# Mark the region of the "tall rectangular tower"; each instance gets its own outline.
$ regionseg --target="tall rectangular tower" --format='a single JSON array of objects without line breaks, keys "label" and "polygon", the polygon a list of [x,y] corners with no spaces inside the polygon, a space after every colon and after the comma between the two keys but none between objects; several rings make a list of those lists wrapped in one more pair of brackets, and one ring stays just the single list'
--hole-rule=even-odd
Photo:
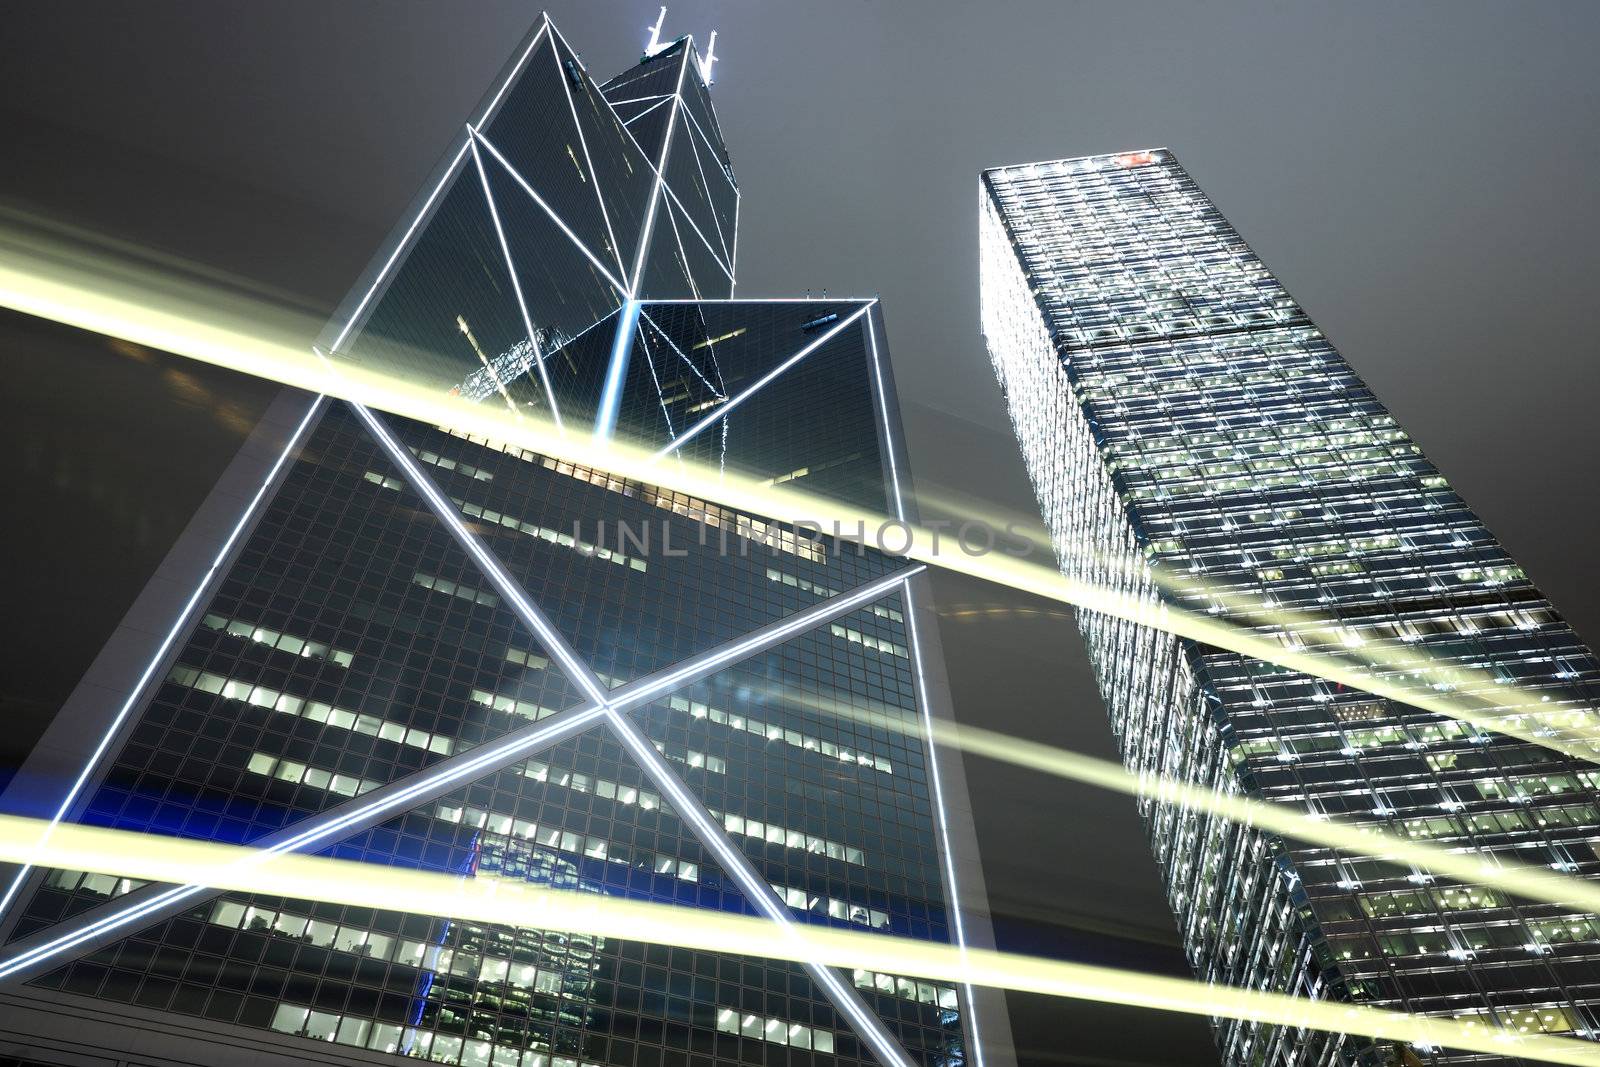
[{"label": "tall rectangular tower", "polygon": [[[9,807],[71,821],[571,888],[938,941],[982,936],[960,769],[927,746],[932,716],[946,714],[935,630],[920,568],[751,515],[453,429],[383,416],[363,407],[288,392],[249,443],[8,793]],[[317,347],[328,359],[402,373],[412,382],[591,432],[896,513],[905,466],[877,300],[733,300],[738,190],[692,39],[653,48],[634,69],[600,85],[546,19],[524,40]],[[473,1067],[582,1067],[724,1063],[951,1065],[984,1062],[969,992],[909,978],[438,919],[383,898],[361,908],[31,868],[8,876],[0,944],[0,1051],[48,1062],[134,1057],[140,1062],[376,1063],[398,1055]]]},{"label": "tall rectangular tower", "polygon": [[[1291,644],[1330,622],[1347,645],[1394,642],[1434,664],[1419,681],[1449,692],[1467,675],[1492,707],[1495,691],[1592,716],[1600,672],[1590,652],[1166,150],[1003,167],[983,173],[980,194],[982,328],[1062,568],[1069,576],[1207,613]],[[1125,621],[1082,610],[1078,617],[1127,766],[1472,850],[1593,877],[1597,874],[1596,767],[1527,742]],[[1491,887],[1454,885],[1417,871],[1288,841],[1172,806],[1147,805],[1146,823],[1196,975],[1207,981],[1367,1003],[1523,1030],[1592,1035],[1600,1023],[1600,921],[1556,906],[1518,901]],[[1456,1062],[1445,1054],[1236,1022],[1218,1022],[1218,1039],[1227,1063]],[[1284,619],[1295,611],[1323,617],[1314,628]]]}]

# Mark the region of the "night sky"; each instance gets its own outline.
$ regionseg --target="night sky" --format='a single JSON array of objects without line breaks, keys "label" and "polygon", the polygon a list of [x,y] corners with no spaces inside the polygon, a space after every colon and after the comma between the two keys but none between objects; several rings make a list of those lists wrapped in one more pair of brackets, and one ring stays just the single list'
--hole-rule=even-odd
[{"label": "night sky", "polygon": [[[1600,278],[1596,42],[1600,5],[987,3],[758,2],[672,4],[668,33],[720,31],[714,98],[740,183],[739,295],[882,294],[924,513],[1037,514],[977,332],[976,184],[987,166],[1167,145],[1583,635],[1600,634],[1600,596],[1592,587],[1596,278]],[[8,6],[0,49],[0,197],[8,203],[210,264],[330,310],[352,282],[539,9],[512,2],[40,2]],[[274,386],[8,314],[0,315],[0,367],[10,408],[1,424],[9,588],[0,633],[0,760],[13,765],[75,682],[274,392]],[[981,846],[1003,947],[1183,974],[1182,957],[1133,808],[1127,800],[971,760]],[[1055,605],[943,575],[936,582],[959,716],[975,723],[1102,755],[1115,751],[1073,624]],[[1025,1064],[1215,1063],[1204,1021],[1031,998],[1012,999]],[[552,17],[600,78],[635,62],[656,3],[551,3]]]}]

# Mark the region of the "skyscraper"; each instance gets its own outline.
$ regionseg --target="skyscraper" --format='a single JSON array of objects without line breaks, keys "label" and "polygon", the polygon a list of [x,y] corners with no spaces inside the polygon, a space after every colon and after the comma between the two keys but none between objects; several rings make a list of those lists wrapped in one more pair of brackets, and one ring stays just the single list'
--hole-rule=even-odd
[{"label": "skyscraper", "polygon": [[[1347,646],[1395,642],[1433,665],[1412,669],[1419,684],[1493,703],[1511,690],[1545,708],[1593,709],[1599,671],[1594,657],[1175,160],[1165,149],[992,169],[981,177],[982,330],[1063,569],[1068,575],[1235,621],[1298,648],[1331,631]],[[1531,743],[1132,623],[1081,610],[1078,618],[1127,766],[1467,849],[1593,877],[1597,872],[1596,767]],[[1600,1020],[1600,923],[1591,916],[1272,836],[1174,806],[1146,805],[1146,824],[1194,971],[1205,981],[1361,1002],[1534,1032],[1593,1035]],[[1481,1058],[1221,1020],[1216,1035],[1228,1064],[1481,1062]],[[1313,624],[1281,617],[1294,611],[1323,617]]]},{"label": "skyscraper", "polygon": [[[932,716],[947,714],[935,626],[918,566],[502,442],[289,392],[270,411],[15,782],[10,809],[108,826],[565,887],[939,941],[987,936],[959,767],[926,745]],[[326,359],[382,368],[438,390],[656,449],[893,512],[904,511],[907,472],[876,300],[733,300],[739,195],[707,86],[711,63],[688,38],[651,44],[638,66],[601,85],[543,19],[520,45],[317,346]],[[1005,1047],[1003,1018],[978,1020],[968,991],[908,978],[437,919],[382,898],[359,908],[33,868],[8,875],[0,953],[0,1052],[46,1062],[383,1063],[398,1055],[477,1067],[747,1063],[979,1064],[985,1046]]]}]

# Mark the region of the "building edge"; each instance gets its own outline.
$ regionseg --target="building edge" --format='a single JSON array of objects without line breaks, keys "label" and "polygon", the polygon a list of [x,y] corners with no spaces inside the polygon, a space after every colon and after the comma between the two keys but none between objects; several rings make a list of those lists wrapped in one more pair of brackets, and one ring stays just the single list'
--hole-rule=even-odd
[{"label": "building edge", "polygon": [[[943,832],[939,835],[940,869],[946,896],[962,917],[967,947],[993,950],[996,945],[973,813],[961,752],[953,747],[925,744],[942,793]],[[868,313],[872,339],[873,373],[869,376],[882,420],[885,484],[898,490],[891,507],[903,521],[918,522],[914,481],[888,344],[882,300],[876,301]],[[925,570],[906,582],[907,609],[917,636],[917,675],[922,707],[935,723],[953,726],[958,723],[946,668],[931,580]],[[1005,992],[996,988],[964,986],[968,1009],[962,1020],[963,1037],[970,1051],[968,1061],[978,1067],[1018,1067]]]},{"label": "building edge", "polygon": [[[286,477],[298,444],[322,410],[320,397],[287,386],[278,393],[90,665],[0,798],[0,812],[52,819],[77,820],[105,770],[101,756],[119,749],[138,717],[118,711],[136,708],[152,685],[158,684],[184,647],[182,638],[194,627],[198,608],[208,601],[254,530],[265,504]],[[29,870],[19,891],[12,891],[23,865],[0,864],[0,884],[13,904],[33,891],[43,868]],[[10,938],[19,911],[9,905],[0,917],[0,944]]]}]

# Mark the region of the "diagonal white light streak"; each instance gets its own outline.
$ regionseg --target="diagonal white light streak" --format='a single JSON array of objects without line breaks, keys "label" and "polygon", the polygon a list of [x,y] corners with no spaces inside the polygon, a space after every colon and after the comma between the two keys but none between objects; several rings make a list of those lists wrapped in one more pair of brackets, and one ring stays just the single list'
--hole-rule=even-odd
[{"label": "diagonal white light streak", "polygon": [[[321,410],[325,397],[318,395],[313,400],[254,494],[245,507],[153,654],[104,732],[52,817],[36,848],[41,852],[47,847],[55,826],[66,816],[157,670],[188,622],[213,578],[227,559],[286,462],[297,448],[309,425]],[[36,864],[30,860],[23,864],[0,899],[0,916],[8,909]]]},{"label": "diagonal white light streak", "polygon": [[628,126],[662,106],[670,102],[673,98],[670,96],[666,96],[657,102],[639,112],[630,118],[622,121],[623,126]]},{"label": "diagonal white light streak", "polygon": [[[729,254],[725,251],[719,253],[694,221],[690,212],[669,184],[663,183],[663,189],[677,207],[679,212],[689,224],[720,269],[732,280],[732,272],[726,261]],[[694,151],[691,144],[690,151]]]},{"label": "diagonal white light streak", "polygon": [[[672,770],[641,731],[607,691],[596,674],[474,534],[461,521],[454,508],[405,450],[388,432],[381,419],[360,405],[352,405],[408,479],[496,588],[511,603],[518,616],[540,638],[545,650],[561,664],[563,672],[601,707],[611,728],[632,752],[648,778],[673,800],[674,811],[738,882],[753,906],[791,932],[796,920],[759,873]],[[854,1020],[856,1030],[892,1067],[911,1067],[910,1062],[879,1019],[868,1011],[859,994],[825,966],[809,962],[803,965],[839,1009]],[[878,582],[838,602],[846,606],[882,596]],[[796,624],[794,620],[763,635],[762,641],[787,633]],[[629,695],[636,704],[642,697],[643,690]]]},{"label": "diagonal white light streak", "polygon": [[686,46],[683,53],[675,89],[672,98],[672,113],[668,118],[658,163],[654,166],[656,182],[652,192],[645,222],[641,232],[634,268],[626,291],[630,298],[637,296],[643,269],[653,234],[658,208],[665,183],[664,174],[677,114],[681,106],[681,94],[684,75],[687,69],[689,50]]},{"label": "diagonal white light streak", "polygon": [[[737,882],[752,905],[793,939],[798,939],[795,919],[749,860],[730,840],[706,809],[668,765],[636,723],[616,710],[608,708],[607,723],[630,751],[646,775],[670,799],[674,812],[718,859],[725,871]],[[896,1067],[912,1067],[908,1057],[878,1018],[867,1009],[858,992],[843,983],[831,968],[808,960],[801,965],[823,988],[829,1000],[851,1019],[857,1032],[876,1050],[883,1061]]]},{"label": "diagonal white light streak", "polygon": [[[763,917],[561,889],[508,878],[478,878],[314,856],[287,856],[242,875],[236,862],[242,847],[124,831],[72,826],[62,831],[64,858],[71,868],[136,879],[210,881],[227,890],[369,908],[379,899],[405,899],[415,913],[534,931],[557,931],[744,957],[819,963],[959,984],[968,981],[994,988],[1338,1034],[1412,1045],[1419,1052],[1444,1048],[1488,1054],[1496,1062],[1541,1062],[1600,1067],[1600,1047],[1585,1037],[1529,1033],[1518,1017],[1534,1005],[1501,1005],[1488,1017],[1425,1015],[1088,964],[979,949],[964,955],[948,944],[806,923],[786,932]],[[17,856],[31,832],[27,819],[0,816],[0,856]]]},{"label": "diagonal white light streak", "polygon": [[[957,945],[964,967],[968,959],[968,943],[960,889],[957,879],[939,762],[940,754],[936,747],[930,695],[924,669],[912,583],[909,577],[903,581],[904,614],[917,680],[920,714],[924,730],[923,745],[933,796],[935,813],[950,900],[949,905]],[[983,1049],[973,985],[968,981],[962,985],[968,1010],[966,1014],[972,1033],[972,1054],[976,1067],[983,1067]]]},{"label": "diagonal white light streak", "polygon": [[526,61],[545,34],[556,30],[547,13],[541,15],[541,25],[515,64],[511,72],[502,82],[495,94],[475,121],[469,124],[475,127],[480,127],[488,121],[497,110],[506,92],[519,76]]},{"label": "diagonal white light streak", "polygon": [[725,425],[726,427],[726,424]]},{"label": "diagonal white light streak", "polygon": [[[592,187],[605,224],[613,256],[619,275],[626,269],[621,260],[620,249],[601,191],[600,179],[594,167],[582,126],[579,120],[565,70],[558,50],[552,46],[551,53],[557,68],[557,75],[564,92],[572,119],[589,172]],[[596,92],[599,87],[593,87]]]},{"label": "diagonal white light streak", "polygon": [[[278,855],[326,844],[442,795],[462,783],[492,774],[517,761],[592,726],[605,715],[601,704],[583,703],[541,722],[516,729],[494,741],[446,759],[261,839],[251,847]],[[731,664],[848,613],[865,601],[878,599],[890,592],[906,571],[898,571],[848,594],[832,597],[752,633],[697,654],[664,670],[626,684],[609,694],[611,707],[622,713],[651,702],[670,691],[706,677]],[[39,969],[66,952],[88,952],[134,923],[154,922],[193,901],[214,894],[207,886],[149,886],[7,946],[15,953],[0,963],[0,979],[13,978]]]},{"label": "diagonal white light streak", "polygon": [[[462,780],[499,769],[529,751],[587,728],[603,718],[604,708],[594,705],[575,709],[494,744],[470,751],[459,763],[451,759],[449,773],[420,773],[396,787],[382,790],[364,802],[353,802],[348,810],[333,819],[312,818],[312,825],[290,834],[294,827],[260,841],[241,865],[265,863],[273,857],[328,842],[356,823],[370,825],[374,820],[421,802],[419,795],[438,796]],[[66,931],[34,945],[23,939],[22,949],[0,963],[0,982],[35,970],[64,953],[83,946],[86,951],[121,930],[144,921],[153,922],[190,901],[210,892],[210,887],[194,883],[169,887],[147,887],[136,900],[123,900],[79,918],[90,921],[66,920]]]},{"label": "diagonal white light streak", "polygon": [[[730,258],[729,247],[722,231],[710,190],[710,184],[707,178],[699,150],[692,133],[688,137],[689,150],[702,181],[702,188],[710,217],[722,248],[721,262],[723,262],[725,271],[731,274],[725,263]],[[692,109],[685,107],[682,112],[688,119],[691,127],[698,130],[698,124],[695,122]],[[679,199],[679,206],[687,217],[688,213]],[[678,200],[674,191],[674,199]]]},{"label": "diagonal white light streak", "polygon": [[641,308],[641,315],[653,329],[672,349],[689,368],[699,381],[707,387],[714,395],[725,398],[725,394],[719,389],[710,383],[694,363],[662,328]]},{"label": "diagonal white light streak", "polygon": [[[421,207],[415,214],[406,230],[347,320],[344,326],[329,346],[329,350],[338,350],[353,327],[360,321],[364,310],[388,275],[397,259],[409,248],[411,239],[430,211],[441,191],[450,183],[468,151],[468,145],[464,140]],[[475,122],[469,125],[480,126],[489,120],[496,111],[504,95],[520,73],[529,56],[546,33],[554,27],[546,17],[521,55]]]},{"label": "diagonal white light streak", "polygon": [[425,500],[451,533],[517,614],[545,642],[545,647],[559,662],[565,675],[580,688],[589,699],[599,704],[606,703],[606,690],[590,669],[571,650],[554,626],[526,596],[520,586],[466,526],[455,507],[439,490],[413,459],[409,451],[397,442],[380,419],[364,405],[351,403],[352,408],[367,426],[412,486]]},{"label": "diagonal white light streak", "polygon": [[[343,365],[333,374],[305,352],[299,330],[290,342],[260,307],[245,313],[224,289],[169,275],[157,286],[147,263],[130,270],[102,256],[91,271],[69,249],[52,245],[48,255],[10,241],[14,255],[0,259],[0,303],[31,314],[333,396],[355,398],[434,425],[470,427],[537,452],[783,520],[876,526],[884,520],[879,512],[786,487],[779,491],[750,477],[689,462],[670,470],[645,449],[615,444],[605,450],[558,433],[541,419],[513,420],[492,409],[409,382],[382,370]],[[938,551],[929,530],[920,529],[903,555],[1011,587],[1022,589],[1335,682],[1595,763],[1600,737],[1591,710],[1566,705],[1555,718],[1541,711],[1540,695],[1517,685],[1452,694],[1385,666],[1402,645],[1386,641],[1352,649],[1332,649],[1325,641],[1289,648],[1234,620],[1213,618],[1172,603],[1132,599],[1117,590],[1069,579],[1052,566],[1000,552],[982,556]]]},{"label": "diagonal white light streak", "polygon": [[732,398],[728,402],[686,431],[676,440],[655,453],[655,458],[660,459],[680,448],[718,420],[726,417],[731,411],[813,351],[830,340],[865,314],[876,300],[866,303],[859,309],[843,319],[813,341],[769,371],[748,388]]},{"label": "diagonal white light streak", "polygon": [[610,100],[608,97],[606,101],[614,107],[626,104],[635,103],[640,103],[648,101],[666,101],[671,99],[671,94],[653,94],[640,97],[618,100]]},{"label": "diagonal white light streak", "polygon": [[702,296],[700,286],[694,270],[690,263],[679,229],[676,224],[676,213],[668,203],[666,216],[673,233],[674,241],[677,248],[679,261],[684,271],[694,298],[697,299]]},{"label": "diagonal white light streak", "polygon": [[[820,625],[823,607],[829,617],[837,617],[891,594],[903,579],[922,572],[927,568],[919,563],[875,580],[847,593],[832,597],[775,625],[762,629],[725,647],[726,662],[731,662],[747,654]],[[630,700],[644,701],[686,684],[700,669],[697,664],[690,663],[681,668],[668,669],[635,690],[628,691]]]},{"label": "diagonal white light streak", "polygon": [[[551,411],[552,419],[559,431],[563,427],[558,404],[548,376],[543,353],[540,348],[527,306],[516,268],[478,148],[478,139],[474,130],[468,127],[468,140],[486,204],[502,251],[529,342],[533,346],[535,367]],[[501,385],[501,389],[514,414],[518,414],[512,400]],[[498,385],[498,377],[494,372],[492,365],[485,359],[485,364]]]},{"label": "diagonal white light streak", "polygon": [[330,349],[338,350],[352,329],[362,319],[362,314],[400,256],[409,250],[411,240],[442,191],[454,176],[468,152],[468,145],[464,139],[445,172],[428,197],[377,274],[343,327],[330,345]]},{"label": "diagonal white light streak", "polygon": [[557,225],[561,230],[619,293],[625,293],[626,289],[593,253],[586,244],[560,217],[531,186],[516,169],[483,134],[481,130],[472,127],[471,135],[476,142],[489,152],[514,180]]}]

